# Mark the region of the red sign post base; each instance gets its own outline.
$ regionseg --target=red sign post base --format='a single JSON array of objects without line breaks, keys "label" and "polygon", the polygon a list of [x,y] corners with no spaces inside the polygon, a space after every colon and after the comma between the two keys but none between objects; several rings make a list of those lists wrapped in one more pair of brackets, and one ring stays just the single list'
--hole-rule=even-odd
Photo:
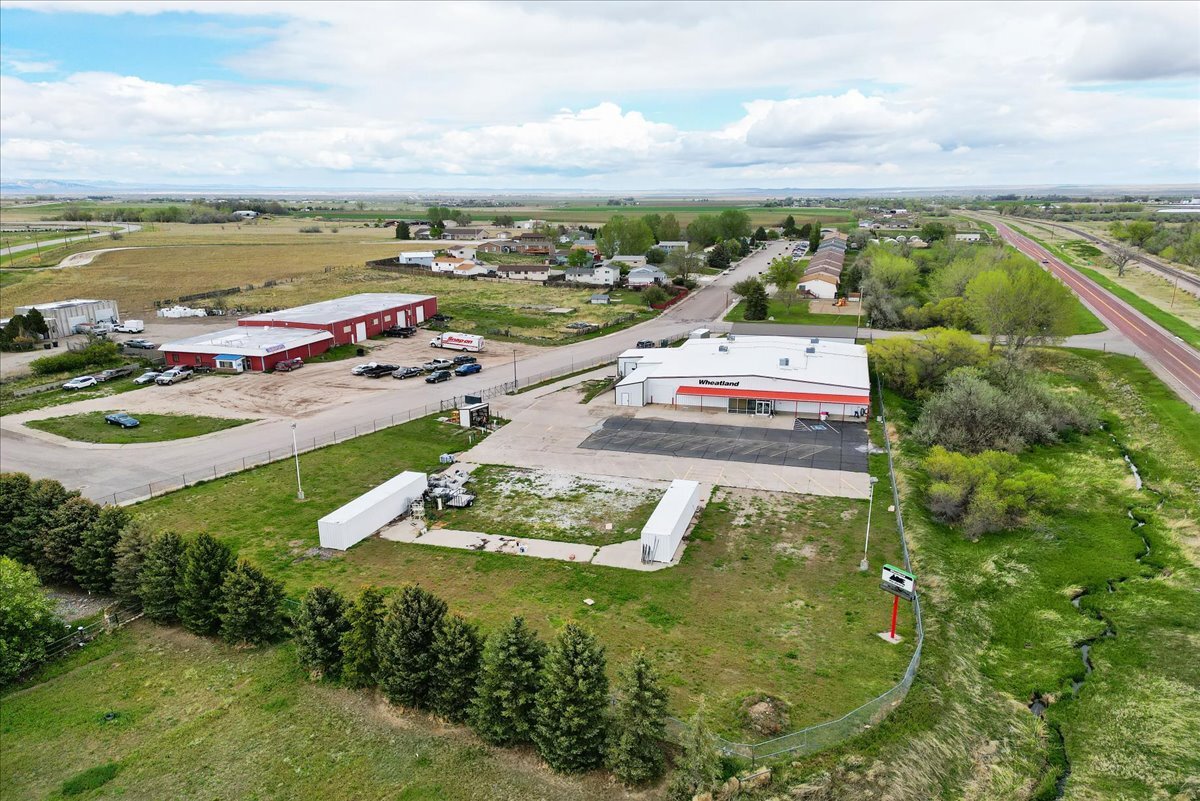
[{"label": "red sign post base", "polygon": [[881,632],[877,635],[890,644],[897,644],[902,641],[903,637],[899,637],[895,634],[900,598],[894,595],[890,631],[886,632]]}]

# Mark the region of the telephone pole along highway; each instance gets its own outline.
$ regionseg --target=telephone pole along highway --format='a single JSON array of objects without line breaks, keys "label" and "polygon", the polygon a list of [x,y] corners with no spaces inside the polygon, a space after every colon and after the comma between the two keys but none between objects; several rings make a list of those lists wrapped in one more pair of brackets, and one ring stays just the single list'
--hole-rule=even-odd
[{"label": "telephone pole along highway", "polygon": [[1031,239],[1016,232],[1004,223],[993,220],[997,232],[1008,243],[1046,268],[1091,307],[1109,327],[1122,333],[1148,357],[1156,362],[1162,373],[1170,378],[1174,389],[1194,408],[1200,408],[1200,354],[1096,283],[1059,260]]}]

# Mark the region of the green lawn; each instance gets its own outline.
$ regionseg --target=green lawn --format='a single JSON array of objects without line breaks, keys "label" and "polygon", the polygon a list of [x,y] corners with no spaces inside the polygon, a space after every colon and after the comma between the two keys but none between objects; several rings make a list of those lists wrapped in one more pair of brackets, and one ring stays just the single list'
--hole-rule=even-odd
[{"label": "green lawn", "polygon": [[[1022,462],[1057,475],[1064,498],[1048,517],[1025,528],[970,540],[931,519],[923,504],[922,450],[905,441],[900,464],[906,490],[903,507],[928,624],[920,676],[906,702],[873,732],[837,750],[800,761],[793,781],[811,778],[851,754],[858,764],[839,778],[846,797],[876,797],[890,787],[904,786],[913,798],[1157,799],[1193,797],[1200,764],[1194,745],[1200,738],[1200,585],[1196,546],[1200,533],[1200,419],[1136,359],[1100,352],[1046,351],[1038,367],[1058,385],[1092,395],[1104,408],[1107,430],[1022,455]],[[1051,701],[1043,722],[1024,708],[1035,692]],[[1148,484],[1137,492],[1120,447],[1128,450]],[[906,405],[889,401],[890,418],[902,432],[907,428]],[[1090,640],[1091,673],[1086,671],[1079,645]],[[1068,763],[1065,795],[1057,796],[1055,786]],[[1136,530],[1130,510],[1147,524]],[[1084,591],[1077,609],[1070,600]]]},{"label": "green lawn", "polygon": [[[347,343],[334,346],[324,353],[309,357],[305,359],[305,364],[311,364],[338,361],[357,357],[357,351],[363,345],[356,343]],[[365,348],[369,351],[369,347]]]},{"label": "green lawn", "polygon": [[[887,615],[874,578],[856,570],[867,502],[793,495],[746,497],[740,492],[724,493],[708,507],[680,566],[652,573],[369,539],[333,559],[307,556],[304,551],[318,544],[316,519],[405,469],[431,470],[441,453],[466,449],[464,430],[426,418],[300,456],[307,501],[294,500],[291,462],[274,464],[176,492],[132,507],[152,529],[213,533],[270,574],[279,577],[294,598],[316,583],[328,583],[351,593],[368,581],[390,588],[417,581],[446,598],[450,606],[491,629],[515,613],[523,614],[547,637],[570,619],[586,624],[606,643],[612,663],[622,664],[636,648],[646,647],[663,668],[675,715],[687,715],[702,695],[724,734],[745,739],[763,739],[739,726],[737,709],[743,696],[762,691],[790,701],[793,727],[838,717],[891,686],[901,676],[910,654],[911,630],[904,647],[891,648],[875,637]],[[881,562],[900,558],[893,520],[876,514],[872,557]],[[872,468],[884,469],[877,456]]]},{"label": "green lawn", "polygon": [[237,419],[187,415],[139,413],[132,415],[141,423],[136,428],[126,429],[106,422],[104,418],[116,410],[107,410],[30,421],[25,425],[73,440],[95,443],[124,444],[167,441],[199,436],[239,426],[252,421],[248,419]]},{"label": "green lawn", "polygon": [[119,378],[101,383],[92,388],[72,391],[57,389],[17,398],[13,394],[13,390],[23,387],[66,382],[69,378],[86,373],[69,373],[56,378],[48,377],[35,377],[7,383],[0,390],[0,416],[76,402],[75,401],[112,396],[156,386],[152,384],[139,385],[132,382],[132,377]]},{"label": "green lawn", "polygon": [[[769,322],[791,324],[853,326],[857,325],[857,316],[853,314],[813,314],[808,311],[809,300],[796,301],[789,310],[779,301],[770,299],[767,316],[774,319],[760,322]],[[744,322],[745,301],[741,301],[723,318],[729,322]]]},{"label": "green lawn", "polygon": [[[0,741],[0,760],[4,764],[0,795],[3,800],[82,798],[179,799],[277,799],[281,801],[340,799],[394,799],[406,801],[558,801],[612,800],[630,797],[603,772],[574,779],[553,775],[529,752],[488,747],[464,729],[393,710],[373,696],[309,682],[298,667],[291,645],[246,651],[140,621],[70,657],[44,679],[4,696]],[[82,787],[100,787],[78,796],[69,793]]]},{"label": "green lawn", "polygon": [[433,519],[449,528],[522,538],[534,538],[582,543],[599,546],[638,538],[643,527],[666,490],[666,485],[628,487],[629,481],[622,479],[608,481],[596,478],[563,480],[538,471],[484,464],[474,471],[469,491],[477,496],[475,506],[463,509],[448,509],[434,514]]}]

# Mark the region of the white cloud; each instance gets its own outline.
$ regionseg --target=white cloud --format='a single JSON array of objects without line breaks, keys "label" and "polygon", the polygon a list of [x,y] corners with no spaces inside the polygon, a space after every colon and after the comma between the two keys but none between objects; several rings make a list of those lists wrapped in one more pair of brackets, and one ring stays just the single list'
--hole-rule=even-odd
[{"label": "white cloud", "polygon": [[[186,10],[211,27],[210,14],[265,15],[278,23],[267,43],[244,51],[226,63],[246,76],[246,82],[161,83],[136,74],[81,72],[47,81],[5,59],[8,74],[0,78],[0,145],[6,177],[42,176],[169,182],[206,176],[275,184],[670,187],[829,184],[854,180],[860,185],[1030,182],[1195,181],[1200,138],[1200,89],[1182,77],[1200,74],[1200,33],[1193,4],[988,4],[917,6],[905,4],[471,3],[467,4],[5,2],[5,8],[32,7],[51,13],[151,14]],[[713,124],[688,126],[689,115],[643,113],[680,97],[693,97],[698,116],[741,98],[743,110]],[[1131,92],[1075,91],[1082,82],[1172,80],[1184,90],[1161,98]],[[48,66],[56,54],[20,54],[25,66]],[[1127,154],[1153,150],[1158,158],[1141,162]]]}]

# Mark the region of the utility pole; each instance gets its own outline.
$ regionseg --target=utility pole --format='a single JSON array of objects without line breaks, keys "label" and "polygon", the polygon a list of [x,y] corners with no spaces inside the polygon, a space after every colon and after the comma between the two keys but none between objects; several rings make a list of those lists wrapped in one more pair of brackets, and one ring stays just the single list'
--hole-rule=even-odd
[{"label": "utility pole", "polygon": [[518,381],[517,374],[517,352],[515,348],[513,350],[513,370],[514,378],[513,382],[514,386],[514,392],[517,388]]},{"label": "utility pole", "polygon": [[297,425],[294,421],[291,425],[293,442],[293,449],[295,464],[297,483],[297,499],[301,501],[305,500],[305,496],[301,486],[300,465],[298,455],[297,435],[296,433]]},{"label": "utility pole", "polygon": [[878,477],[872,476],[869,479],[869,498],[868,517],[866,531],[866,536],[864,546],[863,557],[859,566],[860,571],[865,572],[869,569],[869,565],[867,555],[869,544],[870,529],[873,506],[874,487],[878,481]]}]

